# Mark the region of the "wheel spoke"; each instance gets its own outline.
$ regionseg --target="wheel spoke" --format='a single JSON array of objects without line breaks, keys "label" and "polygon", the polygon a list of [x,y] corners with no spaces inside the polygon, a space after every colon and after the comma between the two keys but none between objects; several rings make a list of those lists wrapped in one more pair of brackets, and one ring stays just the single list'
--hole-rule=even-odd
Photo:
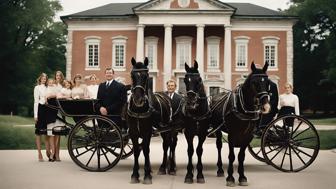
[{"label": "wheel spoke", "polygon": [[110,147],[105,146],[102,148],[104,148],[113,155],[117,157],[120,155],[116,153],[115,154],[114,150],[109,148]]},{"label": "wheel spoke", "polygon": [[281,147],[281,148],[270,160],[272,161],[284,148],[285,147]]},{"label": "wheel spoke", "polygon": [[98,162],[97,160],[98,168],[99,170],[100,168],[100,147],[97,147],[97,158]]},{"label": "wheel spoke", "polygon": [[86,165],[87,166],[88,166],[92,159],[97,149],[95,147],[95,149],[88,161]]},{"label": "wheel spoke", "polygon": [[290,170],[293,171],[293,165],[292,158],[291,149],[289,145],[289,151],[290,165]]},{"label": "wheel spoke", "polygon": [[316,139],[316,137],[305,137],[307,138],[302,138],[294,140],[295,142],[308,140],[312,139]]},{"label": "wheel spoke", "polygon": [[295,149],[302,153],[311,158],[313,156],[301,150],[297,147]]},{"label": "wheel spoke", "polygon": [[[297,127],[296,127],[294,131],[292,129],[291,138],[293,138],[293,134],[297,131],[303,122],[304,121],[300,121],[300,122]],[[294,127],[294,126],[293,125],[293,127]]]},{"label": "wheel spoke", "polygon": [[284,146],[279,146],[276,148],[272,149],[270,148],[271,151],[265,153],[268,154],[283,147]]},{"label": "wheel spoke", "polygon": [[76,155],[75,157],[77,158],[82,155],[86,153],[95,147],[92,147],[90,148],[85,151],[81,153]]},{"label": "wheel spoke", "polygon": [[106,152],[104,152],[104,148],[101,148],[102,151],[104,156],[107,161],[109,165],[111,164],[106,154],[108,153]]},{"label": "wheel spoke", "polygon": [[294,139],[303,133],[309,130],[310,128],[309,126],[308,128],[295,135],[293,138]]},{"label": "wheel spoke", "polygon": [[[282,161],[280,167],[281,169],[283,166],[284,161],[288,147],[286,147],[285,153],[283,155]],[[280,149],[279,153],[281,151]],[[273,159],[272,158],[272,160],[273,160]]]},{"label": "wheel spoke", "polygon": [[304,165],[306,164],[306,163],[299,154],[300,153],[296,152],[295,148],[291,147],[289,148],[293,149],[294,152]]}]

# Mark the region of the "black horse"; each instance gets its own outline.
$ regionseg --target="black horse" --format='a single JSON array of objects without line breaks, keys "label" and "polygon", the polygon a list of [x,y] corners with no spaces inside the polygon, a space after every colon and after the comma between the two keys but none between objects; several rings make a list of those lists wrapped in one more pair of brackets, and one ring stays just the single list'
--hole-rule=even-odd
[{"label": "black horse", "polygon": [[[131,72],[132,84],[131,95],[127,107],[126,121],[129,128],[129,135],[133,143],[134,155],[134,161],[133,172],[131,178],[131,183],[139,183],[139,165],[138,158],[141,150],[143,150],[145,160],[144,169],[144,184],[152,184],[151,168],[149,154],[150,150],[149,147],[154,125],[158,128],[167,126],[170,122],[172,113],[171,111],[170,98],[163,93],[153,93],[148,87],[149,76],[148,71],[148,59],[145,57],[144,63],[140,62],[136,62],[134,58],[132,58],[132,65],[133,67]],[[142,142],[139,141],[141,137]]]},{"label": "black horse", "polygon": [[262,69],[258,69],[253,62],[251,66],[252,71],[248,76],[243,84],[238,86],[234,91],[221,93],[212,97],[211,101],[212,119],[212,126],[222,128],[216,132],[217,139],[218,159],[217,165],[218,167],[217,176],[224,176],[224,172],[222,166],[221,154],[222,142],[222,135],[221,130],[228,133],[229,156],[228,175],[226,179],[227,183],[227,186],[235,186],[235,180],[233,176],[233,163],[235,159],[234,147],[240,147],[240,151],[238,155],[238,163],[239,185],[245,186],[248,185],[247,178],[244,174],[244,170],[245,150],[253,138],[253,130],[259,122],[260,113],[268,113],[270,108],[269,101],[269,95],[267,91],[269,91],[269,80],[266,73],[268,66],[267,62]]},{"label": "black horse", "polygon": [[196,151],[198,157],[197,170],[197,183],[204,183],[205,181],[202,171],[203,170],[202,159],[203,148],[203,144],[206,138],[209,127],[209,120],[211,115],[210,108],[208,105],[208,100],[205,92],[203,83],[198,70],[198,64],[195,60],[194,67],[190,67],[185,63],[185,70],[186,72],[184,80],[186,87],[187,94],[182,107],[182,111],[184,115],[184,122],[189,124],[185,128],[184,132],[188,145],[188,158],[187,173],[185,177],[185,183],[193,183],[193,170],[192,157],[194,152],[193,141],[194,138],[197,134],[199,142]]}]

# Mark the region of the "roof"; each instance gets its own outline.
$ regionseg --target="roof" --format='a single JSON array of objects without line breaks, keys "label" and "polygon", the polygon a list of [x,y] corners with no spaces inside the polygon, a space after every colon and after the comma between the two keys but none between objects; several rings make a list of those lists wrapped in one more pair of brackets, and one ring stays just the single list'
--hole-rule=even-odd
[{"label": "roof", "polygon": [[[125,17],[136,16],[132,8],[139,6],[144,3],[113,3],[105,5],[99,7],[80,12],[71,15],[61,16],[62,21],[63,20],[75,18],[84,18],[88,19],[93,18],[108,18]],[[224,3],[230,6],[236,8],[236,12],[234,13],[233,17],[275,17],[282,18],[293,17],[284,14],[278,11],[273,10],[260,6],[248,3]]]}]

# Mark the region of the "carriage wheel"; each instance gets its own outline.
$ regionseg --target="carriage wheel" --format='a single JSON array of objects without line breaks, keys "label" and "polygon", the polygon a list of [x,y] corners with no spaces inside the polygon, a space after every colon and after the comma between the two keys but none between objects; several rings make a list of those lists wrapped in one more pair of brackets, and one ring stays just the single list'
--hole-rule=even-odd
[{"label": "carriage wheel", "polygon": [[302,170],[306,168],[314,161],[318,154],[320,146],[319,136],[314,126],[307,120],[299,116],[293,115],[286,116],[280,117],[270,123],[264,131],[261,142],[262,146],[262,152],[266,161],[271,165],[277,169],[286,172],[297,172]]},{"label": "carriage wheel", "polygon": [[249,152],[252,156],[253,157],[258,160],[262,162],[265,162],[265,159],[262,153],[261,144],[261,138],[259,137],[254,137],[250,144],[248,146],[248,150]]},{"label": "carriage wheel", "polygon": [[124,148],[123,146],[123,151],[121,159],[126,159],[132,155],[133,153],[133,145],[132,141],[129,137],[128,135],[124,136],[123,137],[123,142]]},{"label": "carriage wheel", "polygon": [[89,171],[93,171],[100,172],[108,170],[115,166],[118,162],[122,156],[123,144],[122,136],[119,127],[113,122],[109,119],[105,117],[101,116],[91,116],[83,119],[79,122],[76,125],[71,131],[69,135],[68,142],[68,151],[71,158],[78,166]]}]

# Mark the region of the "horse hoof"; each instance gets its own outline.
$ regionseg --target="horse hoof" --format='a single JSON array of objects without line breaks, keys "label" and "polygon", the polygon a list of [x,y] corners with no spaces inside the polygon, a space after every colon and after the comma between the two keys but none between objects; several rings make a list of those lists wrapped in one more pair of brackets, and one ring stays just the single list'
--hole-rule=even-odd
[{"label": "horse hoof", "polygon": [[161,175],[166,175],[166,170],[164,169],[159,169],[158,173],[156,174]]},{"label": "horse hoof", "polygon": [[224,172],[217,172],[217,177],[224,177]]},{"label": "horse hoof", "polygon": [[148,184],[152,184],[152,179],[148,178],[147,178],[143,180],[143,184],[150,185]]},{"label": "horse hoof", "polygon": [[169,175],[171,175],[175,176],[176,174],[176,170],[169,170]]},{"label": "horse hoof", "polygon": [[239,185],[242,186],[248,186],[247,178],[246,177],[242,177],[244,178],[239,179]]},{"label": "horse hoof", "polygon": [[188,184],[192,184],[193,183],[193,179],[191,178],[185,178],[185,179],[184,183]]},{"label": "horse hoof", "polygon": [[234,187],[235,186],[235,182],[231,181],[227,181],[226,185],[229,187]]},{"label": "horse hoof", "polygon": [[202,184],[206,183],[205,182],[205,179],[203,178],[197,178],[197,183]]},{"label": "horse hoof", "polygon": [[131,178],[131,182],[129,183],[134,184],[140,183],[140,182],[139,178],[133,177]]},{"label": "horse hoof", "polygon": [[238,183],[240,184],[238,185],[243,186],[248,186],[248,182],[246,181],[242,181]]}]

